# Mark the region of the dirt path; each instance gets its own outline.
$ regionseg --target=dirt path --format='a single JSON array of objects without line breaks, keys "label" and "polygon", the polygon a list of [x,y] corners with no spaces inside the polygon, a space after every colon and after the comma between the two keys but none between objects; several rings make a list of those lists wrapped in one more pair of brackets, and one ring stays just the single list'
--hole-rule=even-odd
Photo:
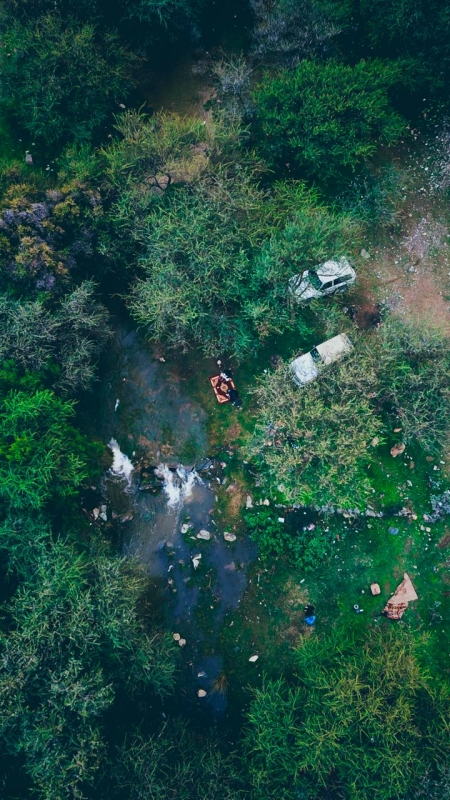
[{"label": "dirt path", "polygon": [[371,255],[366,261],[361,289],[368,299],[385,303],[393,312],[410,317],[425,317],[438,324],[450,336],[450,212],[449,199],[450,169],[450,135],[446,128],[430,136],[418,145],[414,141],[403,151],[396,164],[402,175],[405,191],[401,205],[398,224],[395,231],[386,231],[369,240],[365,249]]}]

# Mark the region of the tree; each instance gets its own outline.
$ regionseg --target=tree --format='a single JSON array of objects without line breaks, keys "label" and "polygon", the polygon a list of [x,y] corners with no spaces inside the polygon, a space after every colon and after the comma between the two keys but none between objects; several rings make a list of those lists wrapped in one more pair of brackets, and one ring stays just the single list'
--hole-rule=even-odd
[{"label": "tree", "polygon": [[0,295],[0,357],[15,360],[23,369],[38,372],[45,381],[46,373],[50,375],[53,386],[71,392],[89,388],[95,376],[96,359],[101,352],[110,333],[107,310],[95,300],[95,291],[93,282],[85,281],[76,289],[64,297],[56,307],[47,308],[45,302],[39,301],[21,303]]},{"label": "tree", "polygon": [[390,105],[389,92],[401,79],[401,70],[394,62],[362,61],[353,66],[345,66],[332,61],[323,64],[304,60],[295,69],[282,71],[272,75],[267,73],[254,93],[257,126],[259,131],[259,146],[268,163],[282,169],[289,166],[309,178],[324,182],[338,178],[345,171],[354,171],[361,163],[375,152],[379,143],[393,144],[403,131],[403,121]]},{"label": "tree", "polygon": [[81,25],[71,20],[63,22],[57,14],[51,13],[36,20],[12,21],[4,33],[1,64],[2,74],[2,98],[19,123],[50,152],[54,153],[63,143],[88,141],[93,134],[101,132],[110,115],[125,98],[133,85],[132,76],[135,59],[118,41],[114,34],[106,33],[100,37],[92,24]]},{"label": "tree", "polygon": [[133,239],[137,242],[134,257],[139,268],[130,292],[129,305],[134,316],[155,339],[164,338],[171,346],[187,348],[194,340],[209,354],[225,349],[239,358],[257,348],[260,342],[272,334],[286,330],[305,330],[304,314],[299,306],[293,303],[288,288],[289,277],[324,256],[343,251],[357,230],[346,217],[331,214],[326,208],[319,208],[317,195],[300,183],[276,184],[271,191],[264,190],[256,183],[261,165],[242,145],[243,132],[236,119],[221,118],[209,125],[162,114],[149,121],[130,113],[119,127],[124,137],[105,153],[115,197],[111,218],[114,231],[127,248]]},{"label": "tree", "polygon": [[[33,795],[44,800],[60,800],[64,798],[85,798],[106,758],[105,713],[112,706],[117,692],[129,692],[129,698],[144,690],[162,693],[172,689],[174,662],[170,641],[152,627],[149,633],[137,609],[147,585],[143,574],[132,561],[112,557],[101,549],[91,552],[89,561],[63,538],[53,541],[47,528],[36,535],[36,526],[9,519],[0,529],[0,545],[16,553],[12,563],[27,579],[19,588],[6,610],[11,623],[7,634],[1,634],[0,689],[0,735],[10,753],[20,755],[27,773],[33,781]],[[22,542],[18,550],[17,541],[21,535],[26,537],[27,554]]]},{"label": "tree", "polygon": [[310,505],[354,508],[363,503],[370,489],[366,468],[371,459],[370,441],[382,428],[381,419],[376,415],[371,396],[378,380],[373,365],[367,359],[363,361],[357,347],[356,352],[346,357],[344,362],[326,367],[313,382],[301,388],[294,383],[289,365],[283,363],[271,374],[264,377],[256,391],[260,412],[248,449],[249,456],[260,469],[262,479],[268,488],[282,485],[282,491],[288,502]]},{"label": "tree", "polygon": [[333,40],[340,33],[341,25],[346,23],[345,4],[343,9],[338,4],[314,0],[249,0],[256,21],[252,31],[252,53],[263,61],[290,68],[304,58],[310,58],[325,53],[329,54],[329,50],[333,47]]},{"label": "tree", "polygon": [[450,698],[445,684],[429,674],[420,661],[425,641],[398,627],[371,630],[361,642],[344,630],[325,637],[306,638],[294,655],[295,676],[290,685],[282,678],[276,681],[266,681],[261,689],[256,690],[248,715],[246,746],[255,792],[266,800],[291,800],[303,796],[311,800],[338,798],[345,800],[392,800],[413,789],[428,771],[435,772],[439,764],[445,762],[448,748]]},{"label": "tree", "polygon": [[67,498],[77,493],[81,482],[88,474],[87,463],[94,454],[98,457],[98,445],[91,444],[69,422],[74,413],[73,402],[61,400],[48,390],[39,390],[31,394],[24,392],[11,392],[0,401],[0,497],[8,508],[24,509],[41,508],[52,498]]},{"label": "tree", "polygon": [[119,750],[114,776],[119,798],[126,789],[128,800],[163,800],[172,796],[181,800],[242,800],[249,796],[243,789],[243,779],[238,759],[234,753],[224,754],[220,741],[208,731],[205,736],[195,732],[181,723],[176,721],[166,725],[157,735],[146,736],[140,731],[134,731]]},{"label": "tree", "polygon": [[21,166],[13,165],[6,176],[7,184],[0,200],[0,273],[4,290],[14,296],[27,299],[55,295],[59,296],[72,287],[73,281],[98,272],[103,262],[97,247],[97,227],[103,216],[102,197],[88,176],[88,159],[85,159],[84,167],[75,165],[75,159],[66,155],[66,171],[70,165],[75,175],[62,174],[57,186],[52,185],[37,170],[33,176],[25,175]]}]

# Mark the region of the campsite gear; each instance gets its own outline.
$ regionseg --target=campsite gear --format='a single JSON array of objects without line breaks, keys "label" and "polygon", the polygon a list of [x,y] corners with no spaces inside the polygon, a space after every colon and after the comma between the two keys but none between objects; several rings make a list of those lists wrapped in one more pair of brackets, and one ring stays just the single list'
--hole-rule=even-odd
[{"label": "campsite gear", "polygon": [[396,590],[394,594],[387,603],[382,612],[388,619],[396,620],[400,620],[409,603],[418,599],[418,596],[407,573],[405,571],[403,580]]},{"label": "campsite gear", "polygon": [[315,623],[316,617],[313,615],[305,618],[306,625],[307,624],[311,626]]},{"label": "campsite gear", "polygon": [[225,373],[220,374],[209,378],[209,379],[218,403],[221,404],[230,402],[237,407],[243,404],[236,389],[233,379]]},{"label": "campsite gear", "polygon": [[378,583],[373,583],[370,585],[370,589],[373,596],[379,595],[381,593],[381,589]]}]

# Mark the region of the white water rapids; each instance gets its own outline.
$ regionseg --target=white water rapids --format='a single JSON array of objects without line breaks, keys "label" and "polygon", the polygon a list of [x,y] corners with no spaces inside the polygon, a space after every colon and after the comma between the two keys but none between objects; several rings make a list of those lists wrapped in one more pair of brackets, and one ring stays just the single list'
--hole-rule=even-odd
[{"label": "white water rapids", "polygon": [[113,463],[110,469],[111,472],[127,480],[129,486],[131,483],[131,474],[134,468],[132,463],[128,456],[121,451],[118,442],[112,437],[108,444],[108,446],[111,450],[113,454]]},{"label": "white water rapids", "polygon": [[169,508],[177,508],[181,506],[185,500],[190,498],[195,484],[202,484],[203,481],[195,470],[188,471],[181,465],[177,467],[176,471],[172,471],[165,464],[161,464],[154,470],[157,477],[163,480],[163,490],[167,498],[167,504]]}]

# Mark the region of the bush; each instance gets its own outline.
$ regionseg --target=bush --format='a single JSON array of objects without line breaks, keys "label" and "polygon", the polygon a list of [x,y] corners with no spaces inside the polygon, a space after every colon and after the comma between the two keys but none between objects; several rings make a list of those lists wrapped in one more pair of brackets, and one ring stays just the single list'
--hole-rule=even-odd
[{"label": "bush", "polygon": [[303,60],[295,69],[265,76],[254,92],[257,125],[259,130],[259,145],[268,163],[283,170],[288,166],[311,179],[323,182],[339,178],[343,172],[352,172],[374,153],[380,143],[390,144],[396,141],[402,132],[404,124],[389,102],[389,90],[401,80],[401,69],[394,63],[375,61],[361,61],[353,67],[330,61],[324,64]]},{"label": "bush", "polygon": [[0,496],[8,509],[41,509],[49,500],[66,498],[78,493],[80,483],[88,474],[87,465],[94,447],[69,422],[74,413],[73,403],[61,400],[48,390],[39,390],[34,393],[12,392],[0,401]]},{"label": "bush", "polygon": [[170,642],[153,629],[149,632],[136,611],[147,585],[143,574],[132,562],[111,557],[107,552],[92,552],[89,562],[61,538],[53,543],[49,530],[39,530],[39,524],[9,519],[0,529],[0,546],[12,550],[15,556],[12,563],[27,580],[19,588],[7,608],[11,625],[7,636],[2,636],[2,661],[0,667],[0,736],[10,754],[20,756],[26,772],[33,782],[33,795],[44,800],[56,800],[86,797],[107,757],[105,729],[106,711],[111,708],[117,693],[127,691],[129,698],[148,689],[162,694],[170,690],[173,684],[174,660]]},{"label": "bush", "polygon": [[266,681],[261,689],[256,690],[248,715],[246,746],[255,793],[266,800],[293,800],[301,796],[313,800],[392,800],[417,786],[418,781],[445,761],[449,731],[448,714],[450,709],[448,691],[436,678],[432,679],[419,661],[424,640],[415,641],[410,633],[398,627],[370,631],[361,642],[351,638],[348,632],[341,630],[330,636],[307,638],[297,650],[294,659],[295,678],[290,686],[285,680]]},{"label": "bush", "polygon": [[370,396],[376,383],[374,365],[361,360],[361,354],[357,350],[341,363],[325,368],[313,382],[301,388],[295,385],[289,365],[282,364],[270,375],[265,377],[256,392],[260,411],[255,430],[248,446],[248,455],[260,469],[263,482],[269,487],[283,485],[283,492],[288,502],[321,507],[334,506],[352,509],[363,503],[370,489],[370,485],[365,468],[372,458],[370,444],[374,436],[380,433],[382,423],[375,413]]},{"label": "bush", "polygon": [[100,38],[91,24],[82,26],[72,21],[63,22],[57,14],[52,13],[32,21],[13,21],[4,33],[1,64],[2,74],[2,98],[20,125],[50,153],[66,142],[83,142],[101,131],[109,116],[126,97],[132,86],[132,75],[135,59],[118,41],[116,36],[109,33]]},{"label": "bush", "polygon": [[314,570],[319,562],[324,560],[330,552],[330,545],[334,535],[320,525],[306,526],[304,522],[304,517],[300,518],[296,513],[283,511],[284,523],[278,521],[279,510],[271,508],[253,508],[245,512],[245,520],[251,536],[258,545],[258,552],[263,559],[270,559],[274,556],[285,556],[298,567],[306,571]]},{"label": "bush", "polygon": [[384,169],[377,175],[369,171],[364,171],[350,182],[339,199],[339,206],[352,217],[368,225],[384,227],[392,226],[398,221],[404,189],[402,185],[404,178],[396,168],[391,166]]}]

